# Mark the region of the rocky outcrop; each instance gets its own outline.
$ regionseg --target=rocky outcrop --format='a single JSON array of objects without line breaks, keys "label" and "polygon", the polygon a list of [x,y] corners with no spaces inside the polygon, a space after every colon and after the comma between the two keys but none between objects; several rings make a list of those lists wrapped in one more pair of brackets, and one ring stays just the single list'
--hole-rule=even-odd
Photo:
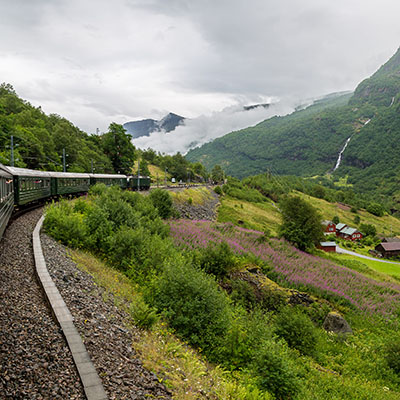
[{"label": "rocky outcrop", "polygon": [[324,329],[329,332],[333,332],[337,334],[343,334],[348,335],[353,333],[352,329],[348,323],[341,315],[336,312],[330,312],[326,317],[323,326]]}]

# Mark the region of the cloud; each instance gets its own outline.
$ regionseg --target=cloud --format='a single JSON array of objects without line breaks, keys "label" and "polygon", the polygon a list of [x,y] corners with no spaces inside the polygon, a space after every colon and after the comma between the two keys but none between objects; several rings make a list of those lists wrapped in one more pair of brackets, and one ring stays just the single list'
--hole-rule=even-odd
[{"label": "cloud", "polygon": [[[133,140],[133,144],[137,147],[144,149],[151,148],[164,153],[173,154],[179,151],[184,154],[191,148],[196,147],[228,133],[234,131],[256,124],[274,115],[284,115],[294,110],[293,104],[288,103],[284,104],[280,102],[272,104],[269,108],[259,107],[246,111],[243,106],[250,104],[242,99],[234,106],[227,107],[219,112],[215,112],[192,119],[187,119],[184,125],[179,126],[173,131],[167,133],[163,131],[151,133],[149,137],[144,136]],[[268,103],[273,99],[258,99],[264,103]]]},{"label": "cloud", "polygon": [[397,0],[355,0],[351,1],[305,0],[248,0],[193,1],[189,0],[55,0],[16,1],[0,0],[0,81],[10,82],[21,96],[48,113],[61,114],[87,132],[105,131],[111,122],[123,123],[132,120],[158,116],[169,111],[192,118],[238,104],[237,98],[276,97],[307,98],[334,91],[353,89],[359,81],[371,74],[398,49],[400,4]]}]

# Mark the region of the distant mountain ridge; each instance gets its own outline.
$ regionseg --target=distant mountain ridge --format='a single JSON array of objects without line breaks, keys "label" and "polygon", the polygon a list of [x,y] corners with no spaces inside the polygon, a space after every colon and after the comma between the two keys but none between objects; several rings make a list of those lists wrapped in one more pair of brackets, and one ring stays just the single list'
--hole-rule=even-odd
[{"label": "distant mountain ridge", "polygon": [[138,138],[144,136],[150,136],[150,133],[157,131],[162,131],[169,132],[174,130],[178,126],[184,123],[186,118],[176,114],[172,113],[168,113],[165,117],[160,120],[148,119],[137,121],[126,122],[123,126],[129,134],[134,138]]},{"label": "distant mountain ridge", "polygon": [[[353,94],[344,94],[325,98],[304,109],[296,111],[284,117],[274,117],[264,121],[255,126],[230,133],[198,148],[189,151],[186,156],[191,162],[200,161],[209,169],[219,163],[229,175],[240,177],[257,174],[270,170],[277,174],[287,174],[307,176],[324,175],[331,172],[334,179],[348,178],[347,182],[353,185],[356,190],[370,192],[383,200],[390,198],[400,204],[400,48],[391,58],[370,77],[360,83]],[[332,173],[342,150],[340,166]]]}]

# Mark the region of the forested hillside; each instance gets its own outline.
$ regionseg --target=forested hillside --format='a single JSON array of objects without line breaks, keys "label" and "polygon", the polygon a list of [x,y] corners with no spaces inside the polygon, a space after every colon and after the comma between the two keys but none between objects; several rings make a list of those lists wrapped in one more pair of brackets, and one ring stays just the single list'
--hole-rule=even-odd
[{"label": "forested hillside", "polygon": [[[234,132],[189,152],[186,157],[192,161],[201,161],[209,168],[216,164],[220,164],[228,174],[239,177],[251,175],[271,170],[279,174],[292,174],[306,176],[323,175],[331,172],[334,179],[348,176],[348,183],[353,185],[355,190],[382,197],[390,196],[394,202],[399,198],[398,181],[400,158],[400,48],[395,55],[372,76],[360,83],[353,95],[343,95],[318,102],[304,110],[298,111],[284,117],[275,117],[249,128]],[[349,138],[351,138],[345,151],[339,168],[333,172],[340,152]]]}]

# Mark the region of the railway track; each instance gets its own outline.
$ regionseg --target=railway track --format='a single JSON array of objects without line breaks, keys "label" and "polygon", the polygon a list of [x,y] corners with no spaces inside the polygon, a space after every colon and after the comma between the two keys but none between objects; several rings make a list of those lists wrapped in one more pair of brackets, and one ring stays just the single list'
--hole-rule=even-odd
[{"label": "railway track", "polygon": [[40,286],[36,278],[33,251],[31,243],[32,232],[42,213],[42,209],[37,209],[14,218],[13,222],[8,227],[0,244],[0,327],[0,393],[2,399],[85,399],[82,386],[67,345],[59,327],[54,320]]},{"label": "railway track", "polygon": [[[83,388],[84,376],[79,377],[69,348],[62,332],[55,320],[52,312],[37,280],[32,244],[32,233],[42,213],[43,208],[37,208],[13,217],[0,244],[0,399],[86,399],[88,385],[92,389],[92,374],[86,374],[86,384]],[[44,257],[52,279],[61,294],[71,313],[78,332],[77,340],[83,338],[96,369],[101,374],[104,387],[110,399],[124,398],[137,399],[153,398],[170,399],[170,393],[151,372],[145,370],[131,346],[132,340],[141,334],[134,328],[124,328],[128,315],[119,310],[113,302],[104,303],[104,290],[98,287],[90,275],[78,270],[75,265],[68,257],[64,248],[46,235],[42,235]],[[92,390],[90,399],[104,399],[104,393],[100,396]],[[87,362],[84,361],[78,369],[87,369]],[[76,343],[75,339],[68,338],[68,342]],[[81,352],[74,357],[82,358]]]}]

